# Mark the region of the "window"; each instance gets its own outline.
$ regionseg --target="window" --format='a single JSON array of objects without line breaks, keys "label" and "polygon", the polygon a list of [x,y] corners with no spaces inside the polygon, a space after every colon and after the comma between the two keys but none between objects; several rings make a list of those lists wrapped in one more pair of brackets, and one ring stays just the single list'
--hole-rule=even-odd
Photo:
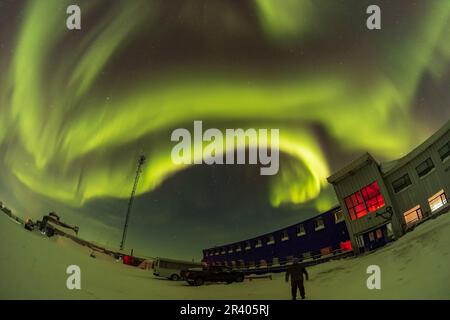
[{"label": "window", "polygon": [[413,208],[409,210],[403,214],[404,216],[405,222],[407,225],[408,226],[414,224],[423,218],[422,211],[420,205],[418,205]]},{"label": "window", "polygon": [[303,224],[301,224],[297,226],[297,236],[299,237],[305,235],[306,233],[305,229]]},{"label": "window", "polygon": [[355,220],[364,216],[367,214],[367,210],[360,192],[359,191],[345,198],[345,203],[349,213],[351,220]]},{"label": "window", "polygon": [[387,233],[387,237],[390,238],[394,237],[393,226],[392,228],[392,223],[388,223],[386,226]]},{"label": "window", "polygon": [[330,247],[327,247],[323,248],[320,250],[321,254],[321,256],[327,256],[331,254],[332,252],[332,248]]},{"label": "window", "polygon": [[342,209],[336,212],[334,212],[335,223],[338,223],[344,220],[344,217]]},{"label": "window", "polygon": [[450,156],[450,141],[449,141],[442,147],[438,150],[441,160],[443,161],[447,160]]},{"label": "window", "polygon": [[289,240],[288,232],[289,231],[285,230],[283,231],[282,231],[281,235],[281,239],[282,241],[286,241]]},{"label": "window", "polygon": [[361,190],[366,207],[370,213],[384,206],[385,205],[383,197],[381,194],[377,181],[376,181],[371,184],[367,186],[362,189]]},{"label": "window", "polygon": [[273,235],[269,235],[267,238],[267,244],[270,245],[275,243],[275,239]]},{"label": "window", "polygon": [[242,248],[241,250],[241,245],[236,245],[235,251],[237,252],[241,252]]},{"label": "window", "polygon": [[216,249],[215,254],[216,256],[220,254],[218,253],[220,253],[218,249]]},{"label": "window", "polygon": [[429,172],[435,168],[434,164],[431,158],[428,158],[416,167],[416,170],[419,177],[422,177],[429,173]]},{"label": "window", "polygon": [[381,229],[377,229],[376,232],[376,239],[380,239],[383,238],[383,234]]},{"label": "window", "polygon": [[256,242],[255,248],[263,247],[262,246],[262,240],[261,239],[257,239]]},{"label": "window", "polygon": [[279,258],[275,257],[272,259],[272,266],[276,266],[280,264],[279,262]]},{"label": "window", "polygon": [[251,245],[249,241],[247,241],[245,246],[245,250],[250,250],[251,249]]},{"label": "window", "polygon": [[315,219],[315,231],[320,230],[325,228],[323,219],[322,217]]},{"label": "window", "polygon": [[224,247],[223,249],[222,247],[221,252],[222,255],[226,253],[226,251]]},{"label": "window", "polygon": [[303,260],[306,260],[311,258],[311,252],[307,251],[309,252],[304,252],[302,256],[303,256]]},{"label": "window", "polygon": [[385,204],[384,199],[382,195],[377,181],[376,181],[366,186],[359,191],[345,198],[344,200],[349,213],[351,219],[355,220],[364,216],[369,212],[372,212],[384,206]]},{"label": "window", "polygon": [[442,207],[448,203],[444,190],[440,190],[439,192],[428,199],[428,202],[430,206],[431,212],[433,212],[437,210]]},{"label": "window", "polygon": [[231,245],[228,250],[228,253],[233,253],[233,248]]},{"label": "window", "polygon": [[342,242],[341,241],[340,246],[341,252],[353,251],[352,247],[351,242],[349,239],[348,241]]},{"label": "window", "polygon": [[393,188],[395,193],[397,193],[403,190],[410,185],[411,185],[411,181],[409,176],[410,175],[406,174],[405,175],[398,179],[393,182],[392,185]]}]

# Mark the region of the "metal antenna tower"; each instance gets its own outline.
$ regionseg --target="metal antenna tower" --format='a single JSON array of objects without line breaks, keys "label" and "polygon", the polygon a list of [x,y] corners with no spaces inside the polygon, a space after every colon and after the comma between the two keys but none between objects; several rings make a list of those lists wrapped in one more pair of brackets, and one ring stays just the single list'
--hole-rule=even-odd
[{"label": "metal antenna tower", "polygon": [[135,179],[131,195],[128,204],[125,222],[123,232],[122,240],[120,246],[120,250],[123,250],[124,248],[126,238],[129,219],[137,187],[140,177],[142,171],[142,167],[146,159],[143,155],[141,155],[138,161],[138,165],[137,167]]}]

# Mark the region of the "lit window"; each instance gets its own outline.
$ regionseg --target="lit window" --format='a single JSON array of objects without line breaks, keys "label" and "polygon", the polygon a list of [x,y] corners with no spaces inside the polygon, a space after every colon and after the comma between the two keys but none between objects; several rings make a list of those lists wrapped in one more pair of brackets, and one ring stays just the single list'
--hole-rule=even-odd
[{"label": "lit window", "polygon": [[406,174],[405,175],[398,179],[393,182],[392,185],[393,188],[395,193],[397,193],[403,190],[410,185],[411,185],[411,181],[409,176],[410,175]]},{"label": "lit window", "polygon": [[325,228],[323,219],[322,217],[315,219],[315,231],[320,230]]},{"label": "lit window", "polygon": [[416,167],[416,170],[419,177],[422,177],[429,173],[429,172],[435,168],[434,164],[431,158],[428,158]]},{"label": "lit window", "polygon": [[306,233],[305,229],[303,224],[301,224],[297,226],[297,236],[300,236],[298,237],[305,235]]},{"label": "lit window", "polygon": [[380,239],[383,238],[383,234],[381,229],[377,229],[376,232],[376,239]]},{"label": "lit window", "polygon": [[327,247],[323,248],[320,250],[321,254],[321,256],[327,256],[331,254],[332,252],[332,248],[330,247]]},{"label": "lit window", "polygon": [[231,245],[228,250],[228,253],[233,253],[233,248]]},{"label": "lit window", "polygon": [[342,242],[340,243],[340,247],[342,252],[352,251],[353,250],[352,247],[351,242],[349,239],[348,241]]},{"label": "lit window", "polygon": [[304,252],[302,256],[303,256],[303,260],[306,260],[311,258],[311,252]]},{"label": "lit window", "polygon": [[420,205],[418,205],[413,208],[409,210],[403,214],[404,216],[405,222],[407,225],[408,226],[414,224],[423,218],[422,211]]},{"label": "lit window", "polygon": [[249,241],[246,242],[245,250],[250,250],[251,249],[251,245]]},{"label": "lit window", "polygon": [[275,243],[275,239],[273,235],[269,235],[267,239],[267,244],[270,245]]},{"label": "lit window", "polygon": [[431,212],[433,212],[439,209],[448,203],[444,190],[440,190],[439,192],[428,199],[428,202],[430,206]]},{"label": "lit window", "polygon": [[360,192],[359,191],[345,198],[345,203],[349,213],[351,220],[355,220],[364,216],[367,214],[367,210]]},{"label": "lit window", "polygon": [[361,190],[366,207],[370,213],[384,206],[385,204],[383,197],[381,194],[377,181],[376,181],[371,184],[367,186],[362,189]]},{"label": "lit window", "polygon": [[289,240],[288,232],[289,231],[285,230],[283,232],[282,230],[282,235],[281,239],[282,241],[286,241]]},{"label": "lit window", "polygon": [[221,253],[221,254],[225,254],[226,252],[225,248],[222,248]]},{"label": "lit window", "polygon": [[341,210],[337,210],[339,211],[334,212],[335,223],[338,223],[344,220],[344,218],[343,211]]},{"label": "lit window", "polygon": [[236,245],[236,249],[235,250],[236,252],[240,252],[241,250],[241,245]]},{"label": "lit window", "polygon": [[444,161],[450,158],[450,141],[449,141],[442,147],[438,150],[441,160]]},{"label": "lit window", "polygon": [[262,246],[262,240],[261,239],[257,239],[256,242],[255,248],[263,247]]},{"label": "lit window", "polygon": [[279,258],[275,257],[272,259],[272,266],[276,266],[279,265]]},{"label": "lit window", "polygon": [[262,259],[261,261],[260,259],[259,266],[260,267],[267,267],[267,263],[266,260]]}]

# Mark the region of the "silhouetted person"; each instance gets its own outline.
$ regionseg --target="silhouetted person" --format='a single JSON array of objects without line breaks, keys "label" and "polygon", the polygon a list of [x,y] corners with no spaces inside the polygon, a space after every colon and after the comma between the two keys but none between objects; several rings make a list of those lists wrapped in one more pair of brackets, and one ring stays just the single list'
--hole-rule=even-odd
[{"label": "silhouetted person", "polygon": [[296,301],[297,293],[297,288],[299,289],[300,293],[302,299],[305,299],[305,291],[303,281],[304,280],[303,275],[305,275],[307,281],[309,277],[305,267],[298,263],[298,259],[294,259],[293,264],[287,268],[285,279],[287,283],[289,280],[289,276],[291,279],[291,289],[292,299]]}]

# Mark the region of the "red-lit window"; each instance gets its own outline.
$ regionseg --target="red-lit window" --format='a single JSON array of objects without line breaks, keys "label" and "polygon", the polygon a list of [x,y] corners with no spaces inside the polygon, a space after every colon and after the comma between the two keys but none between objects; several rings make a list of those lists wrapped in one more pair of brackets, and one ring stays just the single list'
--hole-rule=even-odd
[{"label": "red-lit window", "polygon": [[367,214],[367,210],[360,192],[359,191],[345,198],[345,202],[350,216],[352,220],[354,220],[363,216]]},{"label": "red-lit window", "polygon": [[345,242],[341,242],[340,245],[340,247],[342,252],[352,251],[353,250],[352,247],[350,240],[349,240]]},{"label": "red-lit window", "polygon": [[384,206],[385,204],[383,197],[381,194],[377,181],[376,181],[360,190],[363,196],[364,201],[369,212],[371,212],[376,210]]},{"label": "red-lit window", "polygon": [[345,203],[348,210],[350,216],[353,221],[364,216],[369,212],[372,212],[384,206],[385,204],[384,199],[380,191],[377,181],[376,181],[371,184],[363,188],[359,191],[345,198]]}]

